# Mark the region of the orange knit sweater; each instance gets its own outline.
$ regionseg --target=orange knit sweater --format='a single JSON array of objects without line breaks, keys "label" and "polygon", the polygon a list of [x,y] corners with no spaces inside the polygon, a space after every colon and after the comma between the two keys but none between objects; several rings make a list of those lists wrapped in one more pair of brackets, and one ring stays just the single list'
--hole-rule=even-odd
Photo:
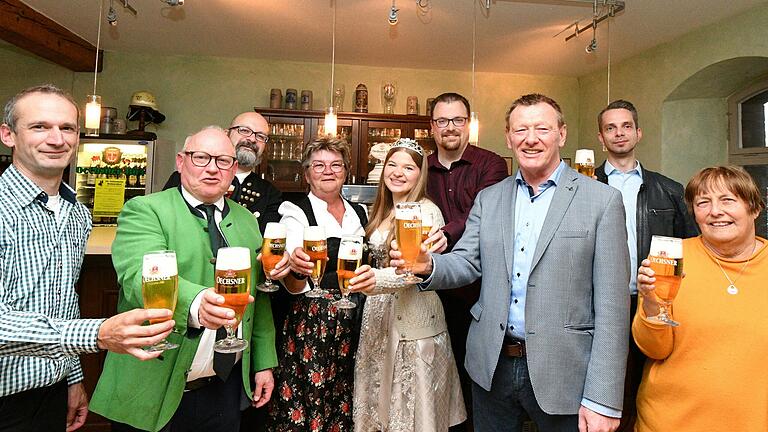
[{"label": "orange knit sweater", "polygon": [[640,304],[632,328],[633,336],[638,346],[648,357],[637,399],[638,417],[635,430],[639,432],[653,431],[696,432],[719,431],[768,432],[768,243],[764,240],[742,275],[735,279],[747,261],[720,261],[723,268],[740,291],[734,296],[725,291],[729,283],[698,237],[684,240],[684,270],[686,274],[672,308],[672,317],[681,324],[675,328],[648,322]]}]

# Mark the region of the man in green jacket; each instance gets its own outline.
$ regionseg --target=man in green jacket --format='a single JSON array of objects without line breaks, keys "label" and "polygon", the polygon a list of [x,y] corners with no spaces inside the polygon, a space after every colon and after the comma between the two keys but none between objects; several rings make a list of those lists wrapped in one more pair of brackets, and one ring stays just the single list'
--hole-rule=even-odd
[{"label": "man in green jacket", "polygon": [[[179,279],[178,301],[173,317],[177,324],[168,340],[179,345],[178,349],[167,350],[158,359],[142,362],[126,355],[109,353],[91,403],[91,410],[111,420],[113,431],[238,431],[241,411],[251,402],[258,407],[269,401],[274,384],[271,369],[277,365],[274,338],[274,328],[268,296],[253,289],[262,277],[261,265],[255,259],[262,241],[257,220],[247,209],[224,197],[237,168],[234,149],[225,132],[218,127],[208,127],[187,138],[183,151],[177,154],[176,165],[181,175],[181,187],[133,199],[126,203],[118,220],[117,236],[112,248],[113,261],[121,288],[118,309],[122,311],[143,306],[141,290],[142,258],[147,251],[174,250],[177,256]],[[220,306],[224,299],[213,291],[215,264],[210,231],[211,226],[218,228],[225,245],[247,247],[251,252],[251,299],[238,330],[242,338],[249,341],[249,349],[228,358],[213,353],[213,344],[222,325],[235,323],[233,310]],[[209,225],[207,219],[211,213],[217,225]]]}]

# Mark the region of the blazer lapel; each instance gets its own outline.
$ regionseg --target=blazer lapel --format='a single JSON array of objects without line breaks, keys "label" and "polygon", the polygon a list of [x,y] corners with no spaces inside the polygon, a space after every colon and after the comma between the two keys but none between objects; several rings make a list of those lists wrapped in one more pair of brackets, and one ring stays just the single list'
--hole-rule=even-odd
[{"label": "blazer lapel", "polygon": [[514,244],[515,228],[514,224],[515,220],[515,207],[517,187],[517,183],[512,177],[511,181],[507,181],[504,189],[502,192],[502,216],[501,220],[502,234],[502,238],[504,246],[504,259],[506,264],[508,275],[511,281],[514,258]]},{"label": "blazer lapel", "polygon": [[574,170],[567,168],[561,173],[560,183],[556,188],[541,231],[531,265],[531,273],[532,273],[559,227],[572,201],[578,187],[576,183],[578,175]]}]

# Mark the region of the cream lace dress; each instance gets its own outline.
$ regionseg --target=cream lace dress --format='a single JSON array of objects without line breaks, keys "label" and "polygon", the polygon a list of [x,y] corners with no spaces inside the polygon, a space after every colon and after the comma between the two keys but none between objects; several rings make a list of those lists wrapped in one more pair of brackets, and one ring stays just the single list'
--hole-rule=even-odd
[{"label": "cream lace dress", "polygon": [[[454,360],[441,303],[435,292],[420,292],[417,287],[402,285],[393,268],[376,270],[377,284],[377,295],[370,295],[365,302],[361,332],[355,367],[353,417],[355,431],[447,431],[450,426],[464,422],[466,414],[457,371]],[[389,232],[376,231],[370,239],[370,243],[383,243]],[[443,222],[441,215],[435,221]]]}]

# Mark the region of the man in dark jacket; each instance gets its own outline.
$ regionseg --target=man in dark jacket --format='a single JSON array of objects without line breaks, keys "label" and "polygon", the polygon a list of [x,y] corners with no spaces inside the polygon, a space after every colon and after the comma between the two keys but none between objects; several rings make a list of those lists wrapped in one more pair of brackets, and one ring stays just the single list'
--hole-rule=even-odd
[{"label": "man in dark jacket", "polygon": [[[641,166],[635,157],[635,148],[642,137],[642,131],[639,127],[637,110],[629,101],[615,100],[598,114],[599,139],[608,154],[607,160],[595,170],[596,179],[621,191],[625,209],[631,267],[630,293],[631,297],[631,314],[633,318],[637,307],[637,294],[636,279],[639,262],[648,256],[652,235],[686,238],[698,235],[698,230],[684,203],[682,185],[667,177]],[[619,431],[633,431],[636,414],[635,399],[641,376],[645,357],[631,340],[627,369],[623,416]]]},{"label": "man in dark jacket", "polygon": [[[262,235],[268,222],[279,222],[280,216],[277,211],[283,200],[281,192],[268,181],[263,179],[254,171],[261,163],[263,154],[269,138],[269,126],[265,118],[256,112],[244,112],[235,117],[227,129],[230,140],[235,147],[238,164],[238,170],[230,188],[231,193],[228,197],[247,208],[258,218]],[[174,172],[165,184],[164,189],[179,187],[179,172]]]}]

